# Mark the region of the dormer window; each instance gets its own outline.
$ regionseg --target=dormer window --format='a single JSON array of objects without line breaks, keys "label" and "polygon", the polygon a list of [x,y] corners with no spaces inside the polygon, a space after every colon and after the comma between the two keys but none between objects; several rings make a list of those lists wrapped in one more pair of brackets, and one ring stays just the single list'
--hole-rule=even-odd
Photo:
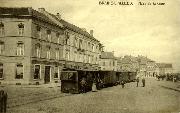
[{"label": "dormer window", "polygon": [[4,25],[1,21],[0,26],[0,36],[3,36],[5,34],[4,31]]},{"label": "dormer window", "polygon": [[18,23],[18,27],[19,31],[18,34],[21,36],[25,35],[24,34],[24,24],[20,23],[19,25]]},{"label": "dormer window", "polygon": [[47,30],[47,39],[50,43],[51,41],[51,31],[49,30]]}]

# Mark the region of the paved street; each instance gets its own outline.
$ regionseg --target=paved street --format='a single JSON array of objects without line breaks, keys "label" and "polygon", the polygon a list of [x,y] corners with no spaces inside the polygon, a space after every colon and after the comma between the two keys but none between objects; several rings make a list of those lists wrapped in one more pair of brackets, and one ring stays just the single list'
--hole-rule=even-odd
[{"label": "paved street", "polygon": [[[106,88],[97,92],[89,92],[85,94],[77,94],[73,95],[69,94],[64,94],[59,92],[59,87],[53,88],[29,88],[31,92],[32,89],[39,90],[39,94],[36,92],[32,91],[35,95],[37,93],[36,98],[40,99],[40,101],[32,101],[29,103],[25,103],[19,106],[9,107],[8,112],[11,113],[180,113],[180,92],[177,90],[172,90],[162,86],[164,86],[177,88],[178,90],[179,83],[175,83],[164,81],[158,81],[154,79],[146,79],[146,87],[136,87],[136,83],[130,83],[126,84],[123,90],[120,85],[112,87]],[[28,94],[24,100],[24,101],[28,100]],[[47,95],[47,90],[44,89],[48,89],[49,95]],[[47,99],[43,99],[45,95]],[[43,91],[46,92],[44,95]],[[19,97],[20,104],[21,102]],[[9,99],[9,103],[11,103]]]}]

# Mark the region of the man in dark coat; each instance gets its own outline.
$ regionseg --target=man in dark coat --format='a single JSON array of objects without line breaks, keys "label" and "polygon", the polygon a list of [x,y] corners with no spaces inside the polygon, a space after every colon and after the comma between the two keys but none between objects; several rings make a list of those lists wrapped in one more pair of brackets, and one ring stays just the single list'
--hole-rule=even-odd
[{"label": "man in dark coat", "polygon": [[125,85],[125,81],[123,79],[121,82],[122,87],[123,89]]},{"label": "man in dark coat", "polygon": [[86,79],[83,77],[80,83],[81,85],[81,91],[82,93],[86,93]]},{"label": "man in dark coat", "polygon": [[137,84],[137,88],[139,83],[139,78],[138,76],[136,80]]},{"label": "man in dark coat", "polygon": [[142,78],[142,82],[144,88],[145,86],[145,78]]}]

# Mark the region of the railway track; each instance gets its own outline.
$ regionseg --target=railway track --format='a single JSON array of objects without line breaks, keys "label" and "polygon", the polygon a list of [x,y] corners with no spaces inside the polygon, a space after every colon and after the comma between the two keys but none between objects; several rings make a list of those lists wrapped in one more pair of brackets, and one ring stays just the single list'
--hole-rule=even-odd
[{"label": "railway track", "polygon": [[69,96],[72,94],[59,93],[61,92],[55,93],[51,93],[47,92],[41,93],[43,92],[39,92],[35,93],[31,93],[28,95],[27,93],[26,95],[21,97],[21,96],[14,97],[8,98],[8,103],[7,108],[10,108],[8,109],[21,106],[33,103],[37,103],[37,102],[49,100],[57,98],[66,97],[64,96]]}]

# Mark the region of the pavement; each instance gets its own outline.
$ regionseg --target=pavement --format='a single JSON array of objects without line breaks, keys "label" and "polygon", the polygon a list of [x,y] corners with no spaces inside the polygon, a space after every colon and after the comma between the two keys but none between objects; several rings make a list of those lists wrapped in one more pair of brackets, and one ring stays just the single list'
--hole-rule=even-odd
[{"label": "pavement", "polygon": [[4,87],[0,87],[8,91],[9,96],[8,105],[8,113],[180,113],[180,95],[179,91],[179,82],[174,83],[167,81],[158,81],[153,78],[146,78],[146,87],[141,87],[142,85],[140,81],[140,87],[136,87],[136,83],[134,82],[126,84],[124,90],[120,85],[103,89],[96,92],[90,92],[82,94],[69,94],[61,93],[59,86],[50,87],[52,86],[45,87],[45,86],[35,88],[28,86],[26,87],[22,86],[10,87],[8,86]]}]

